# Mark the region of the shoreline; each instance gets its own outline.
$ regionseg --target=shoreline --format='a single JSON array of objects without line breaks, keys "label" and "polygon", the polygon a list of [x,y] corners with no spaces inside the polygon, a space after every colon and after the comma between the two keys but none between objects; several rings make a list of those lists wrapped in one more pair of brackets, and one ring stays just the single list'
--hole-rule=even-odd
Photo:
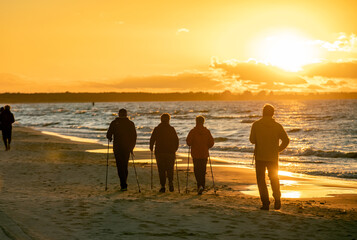
[{"label": "shoreline", "polygon": [[[177,192],[176,172],[174,177],[175,193],[158,194],[159,187],[157,169],[154,167],[154,189],[150,190],[150,164],[136,163],[142,193],[138,193],[132,164],[129,165],[128,192],[119,192],[119,182],[116,172],[114,157],[110,156],[108,184],[108,191],[104,191],[106,160],[106,153],[95,153],[86,151],[104,148],[101,144],[76,142],[55,136],[47,135],[33,129],[15,126],[13,130],[13,140],[11,152],[0,152],[0,211],[7,215],[24,233],[33,239],[110,239],[114,238],[135,239],[141,238],[152,239],[178,239],[183,238],[212,239],[262,238],[266,237],[285,239],[314,238],[315,231],[319,231],[318,239],[351,239],[357,235],[357,194],[337,194],[333,197],[305,198],[283,198],[281,211],[259,211],[260,201],[258,197],[242,193],[252,186],[256,185],[254,171],[248,168],[214,167],[214,175],[218,196],[214,196],[209,168],[206,178],[208,191],[197,197],[192,166],[189,175],[189,194],[184,193],[185,188],[186,170],[185,166],[179,168],[181,193]],[[355,189],[357,185],[344,186],[328,180],[321,182],[321,178],[314,180],[281,175],[282,190],[312,192],[327,188],[342,188]],[[136,160],[150,159],[150,151],[135,151]],[[16,231],[1,221],[0,228],[15,235]],[[259,219],[265,219],[269,224],[259,224]],[[186,165],[183,157],[182,164]]]}]

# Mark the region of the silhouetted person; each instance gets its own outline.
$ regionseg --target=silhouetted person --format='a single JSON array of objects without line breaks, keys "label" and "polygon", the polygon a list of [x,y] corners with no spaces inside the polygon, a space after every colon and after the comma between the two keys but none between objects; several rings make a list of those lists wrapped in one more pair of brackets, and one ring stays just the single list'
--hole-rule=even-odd
[{"label": "silhouetted person", "polygon": [[155,154],[159,175],[161,187],[160,192],[165,192],[166,178],[168,178],[169,186],[169,191],[172,192],[174,191],[173,178],[175,159],[175,155],[177,150],[179,146],[179,140],[176,132],[174,128],[169,124],[170,116],[167,112],[161,115],[161,123],[156,127],[153,132],[150,139],[150,149],[152,152],[155,144]]},{"label": "silhouetted person", "polygon": [[213,147],[214,143],[214,140],[210,132],[207,128],[203,126],[205,120],[203,116],[196,116],[196,125],[189,133],[186,140],[188,146],[191,146],[191,155],[193,159],[194,167],[194,173],[196,178],[197,184],[198,193],[200,196],[203,192],[205,187],[205,181],[206,167],[209,155],[209,148]]},{"label": "silhouetted person", "polygon": [[0,117],[1,127],[2,131],[3,141],[5,145],[5,149],[6,151],[10,150],[10,146],[12,135],[12,123],[14,123],[15,122],[14,115],[11,113],[9,105],[6,105],[3,112],[1,113]]},{"label": "silhouetted person", "polygon": [[127,191],[128,164],[130,155],[135,147],[137,135],[134,123],[128,119],[127,115],[127,111],[124,109],[119,109],[119,117],[112,121],[109,128],[107,132],[107,137],[111,142],[113,134],[114,137],[113,149],[116,161],[117,170],[120,181],[121,187],[121,191]]},{"label": "silhouetted person", "polygon": [[268,191],[265,179],[265,174],[267,168],[268,170],[268,174],[273,192],[273,196],[275,200],[274,207],[277,210],[281,208],[281,196],[278,172],[278,166],[279,152],[283,151],[289,144],[289,139],[286,132],[282,126],[273,119],[274,111],[274,107],[268,104],[266,104],[263,109],[263,117],[259,120],[255,121],[252,126],[250,136],[250,142],[256,145],[254,151],[255,159],[256,175],[260,196],[262,203],[261,210],[269,210],[269,206],[270,204]]}]

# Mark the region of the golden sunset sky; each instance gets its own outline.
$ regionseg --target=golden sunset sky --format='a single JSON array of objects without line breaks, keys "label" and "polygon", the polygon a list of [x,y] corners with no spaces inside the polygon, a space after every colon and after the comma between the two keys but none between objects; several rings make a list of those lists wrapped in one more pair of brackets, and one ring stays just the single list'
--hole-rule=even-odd
[{"label": "golden sunset sky", "polygon": [[248,1],[233,0],[201,1],[105,0],[101,1],[87,0],[0,0],[0,92],[70,92],[147,91],[157,92],[188,91],[221,91],[228,90],[235,92],[268,90],[306,92],[357,91],[357,1],[276,0]]}]

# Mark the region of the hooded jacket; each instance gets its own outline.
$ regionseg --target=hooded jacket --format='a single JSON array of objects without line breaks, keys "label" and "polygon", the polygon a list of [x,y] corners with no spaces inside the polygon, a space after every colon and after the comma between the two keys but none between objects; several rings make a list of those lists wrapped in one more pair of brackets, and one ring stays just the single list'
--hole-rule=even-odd
[{"label": "hooded jacket", "polygon": [[204,159],[208,158],[209,154],[209,148],[213,147],[214,143],[214,140],[209,130],[205,127],[200,125],[193,128],[189,133],[186,139],[187,146],[191,146],[191,154],[192,158],[199,159]]},{"label": "hooded jacket", "polygon": [[119,117],[117,118],[111,122],[110,126],[107,132],[107,137],[110,141],[111,140],[113,135],[114,135],[114,139],[113,148],[114,152],[119,151],[131,152],[134,149],[136,142],[137,135],[135,126],[133,122],[131,121],[126,117]]},{"label": "hooded jacket", "polygon": [[[255,150],[254,152],[256,161],[278,161],[279,156],[279,152],[283,151],[288,145],[290,140],[289,139],[286,132],[283,128],[281,124],[277,123],[272,117],[263,117],[259,120],[254,122],[251,129],[250,138],[251,143],[255,144]],[[280,139],[282,142],[281,144],[279,143]]]},{"label": "hooded jacket", "polygon": [[179,146],[179,140],[176,132],[174,128],[168,123],[163,122],[165,123],[161,123],[156,127],[155,127],[150,139],[150,150],[153,150],[153,146],[155,145],[155,154],[166,153],[175,153],[177,150]]}]

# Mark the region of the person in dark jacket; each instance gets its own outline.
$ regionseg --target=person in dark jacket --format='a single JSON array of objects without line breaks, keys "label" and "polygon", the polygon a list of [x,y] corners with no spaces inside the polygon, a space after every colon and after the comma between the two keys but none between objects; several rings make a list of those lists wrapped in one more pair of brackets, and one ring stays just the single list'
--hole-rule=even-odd
[{"label": "person in dark jacket", "polygon": [[136,142],[137,135],[135,125],[133,122],[128,119],[127,115],[127,111],[124,109],[119,109],[119,117],[112,121],[107,132],[107,137],[111,142],[114,135],[113,149],[116,161],[117,170],[120,181],[121,191],[127,191],[128,164],[130,155],[132,153],[135,146]]},{"label": "person in dark jacket", "polygon": [[14,116],[11,112],[10,110],[10,106],[8,105],[7,104],[2,112],[1,111],[0,118],[1,126],[3,141],[5,145],[5,151],[11,150],[10,149],[10,145],[12,137],[12,125],[15,121]]},{"label": "person in dark jacket", "polygon": [[263,117],[253,123],[250,135],[250,142],[255,145],[255,149],[254,154],[255,158],[256,178],[262,204],[261,210],[269,210],[269,206],[270,204],[268,191],[265,179],[265,173],[267,168],[275,202],[273,207],[277,210],[281,208],[281,196],[279,179],[278,174],[278,168],[279,152],[283,151],[288,145],[290,141],[287,134],[282,125],[276,122],[273,117],[274,113],[274,106],[267,104],[263,107]]},{"label": "person in dark jacket", "polygon": [[166,178],[168,178],[169,186],[169,191],[172,192],[174,191],[173,178],[175,158],[175,154],[179,146],[179,140],[176,132],[174,128],[169,124],[170,116],[167,112],[161,115],[161,123],[156,127],[153,132],[150,139],[150,149],[152,152],[155,144],[155,154],[159,175],[161,187],[160,192],[165,192]]},{"label": "person in dark jacket", "polygon": [[214,143],[214,140],[210,132],[207,128],[203,126],[205,120],[203,116],[196,116],[196,125],[189,133],[186,139],[187,145],[191,147],[191,155],[193,159],[194,167],[194,173],[196,178],[197,184],[198,193],[200,196],[203,192],[205,187],[205,181],[206,167],[209,155],[209,148],[213,147]]}]

